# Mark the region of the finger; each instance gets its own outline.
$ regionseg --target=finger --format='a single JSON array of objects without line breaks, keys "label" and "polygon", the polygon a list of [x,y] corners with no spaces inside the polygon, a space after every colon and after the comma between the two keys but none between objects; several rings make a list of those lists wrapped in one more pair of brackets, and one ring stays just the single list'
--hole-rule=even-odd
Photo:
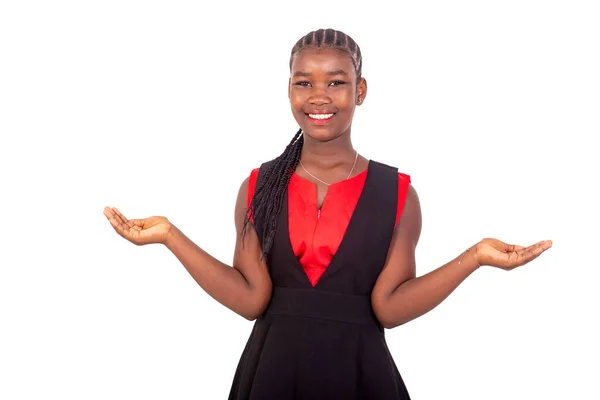
[{"label": "finger", "polygon": [[541,241],[527,248],[523,249],[518,252],[518,260],[520,265],[525,264],[533,260],[541,255],[545,251],[550,248],[552,244],[551,241]]},{"label": "finger", "polygon": [[105,208],[104,214],[107,218],[113,227],[116,228],[117,226],[121,224],[121,222],[117,215],[109,208],[107,208],[106,210]]},{"label": "finger", "polygon": [[114,218],[115,214],[111,207],[105,207],[103,211],[104,215],[108,218]]},{"label": "finger", "polygon": [[109,221],[116,232],[121,236],[125,238],[127,238],[125,231],[124,223],[123,225],[118,219],[114,217],[110,217]]},{"label": "finger", "polygon": [[541,253],[547,249],[548,244],[546,242],[548,241],[542,241],[528,247],[519,246],[515,245],[507,245],[507,249],[514,248],[515,251],[510,251],[505,253],[505,258],[503,263],[502,268],[510,270],[523,265],[533,260],[538,257]]},{"label": "finger", "polygon": [[506,244],[505,251],[506,253],[516,252],[525,248],[526,247],[512,244]]},{"label": "finger", "polygon": [[144,220],[140,219],[138,219],[128,220],[118,209],[114,208],[113,209],[115,213],[119,218],[121,222],[122,223],[126,224],[128,228],[137,230],[138,231],[142,230],[144,224]]},{"label": "finger", "polygon": [[113,208],[113,210],[117,216],[118,215],[123,221],[124,222],[128,222],[127,218],[116,208]]},{"label": "finger", "polygon": [[517,251],[518,256],[523,256],[536,249],[541,248],[544,250],[546,250],[552,246],[552,242],[550,241],[545,240],[536,243],[532,245],[525,248],[523,248]]},{"label": "finger", "polygon": [[494,238],[486,238],[482,240],[489,244],[498,249],[501,249],[505,247],[506,245],[504,242],[498,239]]},{"label": "finger", "polygon": [[129,221],[131,222],[133,228],[140,229],[144,227],[145,221],[144,219],[134,219]]},{"label": "finger", "polygon": [[120,217],[110,210],[108,210],[105,214],[114,229],[119,235],[128,240],[134,240],[138,236],[137,231],[131,230],[129,224],[122,221]]},{"label": "finger", "polygon": [[116,224],[115,229],[119,235],[131,242],[135,244],[139,244],[140,232],[129,227],[128,224]]},{"label": "finger", "polygon": [[134,228],[135,230],[135,220],[133,221],[128,220],[118,209],[114,208],[113,209],[116,215],[122,224],[124,224],[129,228]]},{"label": "finger", "polygon": [[106,216],[113,219],[116,221],[121,224],[125,222],[120,215],[115,212],[114,209],[115,208],[107,208],[105,211],[105,215],[108,215]]},{"label": "finger", "polygon": [[504,253],[508,253],[515,252],[524,248],[523,246],[516,245],[512,244],[508,244],[497,239],[493,238],[486,238],[487,243],[491,245],[498,250],[503,252]]},{"label": "finger", "polygon": [[117,232],[121,234],[124,229],[128,228],[127,225],[122,222],[118,216],[114,215],[113,216],[109,218],[109,221],[113,227]]}]

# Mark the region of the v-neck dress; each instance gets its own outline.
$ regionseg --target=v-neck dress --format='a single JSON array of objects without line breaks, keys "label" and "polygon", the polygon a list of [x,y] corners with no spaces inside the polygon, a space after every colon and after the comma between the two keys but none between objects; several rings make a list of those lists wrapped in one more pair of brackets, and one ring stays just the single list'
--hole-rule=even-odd
[{"label": "v-neck dress", "polygon": [[[288,201],[289,235],[293,251],[306,273],[312,285],[315,286],[336,252],[347,228],[365,183],[367,175],[367,169],[361,173],[349,179],[330,185],[324,201],[320,209],[317,203],[317,189],[315,183],[300,177],[297,173],[292,174],[288,188]],[[403,209],[408,189],[411,179],[409,175],[398,172],[398,200],[394,226],[398,225]],[[247,202],[248,207],[254,194],[260,168],[256,168],[250,173]]]},{"label": "v-neck dress", "polygon": [[[285,193],[272,247],[267,260],[274,291],[266,311],[256,320],[235,372],[229,396],[229,400],[333,400],[410,400],[409,394],[387,346],[383,328],[375,316],[371,306],[370,294],[385,263],[394,228],[399,220],[410,178],[391,166],[369,160],[369,166],[363,174],[330,187],[319,216],[316,206],[316,190],[313,183],[294,175]],[[264,177],[264,173],[272,163],[262,164],[254,179],[253,187]],[[254,226],[260,239],[265,227],[255,223]]]}]

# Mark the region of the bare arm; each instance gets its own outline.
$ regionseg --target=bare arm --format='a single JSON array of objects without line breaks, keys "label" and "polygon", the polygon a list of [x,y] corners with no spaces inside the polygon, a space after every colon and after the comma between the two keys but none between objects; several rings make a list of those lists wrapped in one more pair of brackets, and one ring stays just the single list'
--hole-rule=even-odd
[{"label": "bare arm", "polygon": [[420,236],[422,216],[418,196],[413,186],[409,185],[406,201],[401,219],[395,230],[386,263],[377,281],[372,294],[372,302],[375,313],[382,325],[389,329],[398,326],[425,314],[437,306],[445,299],[478,267],[474,250],[470,250],[465,254],[458,255],[457,258],[421,277],[416,278],[415,251]]},{"label": "bare arm", "polygon": [[216,259],[199,247],[183,234],[180,230],[173,226],[166,240],[165,244],[179,260],[197,283],[213,298],[228,308],[249,320],[253,320],[260,316],[265,309],[271,297],[272,285],[266,261],[261,259],[261,248],[257,234],[251,225],[248,226],[244,243],[242,243],[241,233],[246,212],[246,201],[248,193],[248,178],[242,184],[239,190],[235,208],[236,241],[232,268]]},{"label": "bare arm", "polygon": [[376,283],[371,296],[372,306],[377,317],[383,326],[389,329],[405,323],[425,314],[437,306],[444,300],[472,273],[481,266],[486,265],[508,270],[524,265],[535,259],[552,246],[552,241],[545,240],[526,247],[505,243],[495,238],[485,238],[444,265],[420,277],[416,278],[415,251],[421,233],[421,211],[418,197],[414,188],[410,184],[401,220],[395,230],[386,263]]}]

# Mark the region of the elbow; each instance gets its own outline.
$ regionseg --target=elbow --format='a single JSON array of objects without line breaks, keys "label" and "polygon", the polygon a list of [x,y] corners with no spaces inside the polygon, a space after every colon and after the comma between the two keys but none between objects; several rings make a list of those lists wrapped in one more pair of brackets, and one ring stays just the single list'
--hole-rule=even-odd
[{"label": "elbow", "polygon": [[402,325],[398,323],[389,318],[378,316],[377,317],[379,322],[382,326],[384,328],[390,330],[400,325]]},{"label": "elbow", "polygon": [[247,320],[251,322],[254,321],[259,318],[262,313],[256,309],[252,308],[248,308],[238,313]]},{"label": "elbow", "polygon": [[385,320],[378,318],[380,319],[378,319],[381,325],[384,329],[393,329],[395,326],[389,322]]},{"label": "elbow", "polygon": [[395,322],[391,317],[389,312],[385,309],[385,307],[380,306],[376,307],[374,304],[373,309],[374,313],[379,323],[386,329],[391,329],[399,325],[395,323]]},{"label": "elbow", "polygon": [[373,311],[379,323],[386,329],[392,329],[401,325],[405,322],[401,320],[397,314],[388,302],[382,301],[372,301]]},{"label": "elbow", "polygon": [[380,321],[380,322],[385,329],[392,329],[397,327],[404,324],[402,323],[404,322],[388,321]]},{"label": "elbow", "polygon": [[266,293],[260,295],[255,299],[253,301],[249,301],[244,309],[240,314],[242,316],[249,321],[254,321],[260,317],[266,310],[270,301],[271,296],[271,292],[269,290],[268,294]]},{"label": "elbow", "polygon": [[245,319],[251,322],[256,320],[259,316],[260,315],[254,314],[241,314]]},{"label": "elbow", "polygon": [[405,324],[408,321],[402,320],[398,318],[382,317],[378,317],[378,320],[382,326],[386,329],[392,329],[400,326]]},{"label": "elbow", "polygon": [[247,320],[251,322],[254,321],[260,317],[264,311],[264,308],[259,306],[251,306],[241,311],[239,314]]}]

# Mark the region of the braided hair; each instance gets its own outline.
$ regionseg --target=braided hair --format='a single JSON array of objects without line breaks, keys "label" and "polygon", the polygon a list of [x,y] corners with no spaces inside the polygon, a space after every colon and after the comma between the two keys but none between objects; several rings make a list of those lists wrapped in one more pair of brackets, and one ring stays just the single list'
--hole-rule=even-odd
[{"label": "braided hair", "polygon": [[[286,147],[282,154],[267,164],[259,179],[245,217],[242,233],[243,239],[247,231],[247,226],[251,220],[256,227],[262,247],[262,257],[266,258],[271,250],[274,240],[278,217],[291,176],[298,166],[304,141],[303,133],[300,128]],[[329,29],[320,29],[309,33],[298,41],[292,49],[289,64],[291,70],[294,57],[306,48],[330,48],[344,51],[350,56],[357,75],[357,83],[360,79],[362,72],[362,58],[359,46],[351,37],[340,31]]]}]

